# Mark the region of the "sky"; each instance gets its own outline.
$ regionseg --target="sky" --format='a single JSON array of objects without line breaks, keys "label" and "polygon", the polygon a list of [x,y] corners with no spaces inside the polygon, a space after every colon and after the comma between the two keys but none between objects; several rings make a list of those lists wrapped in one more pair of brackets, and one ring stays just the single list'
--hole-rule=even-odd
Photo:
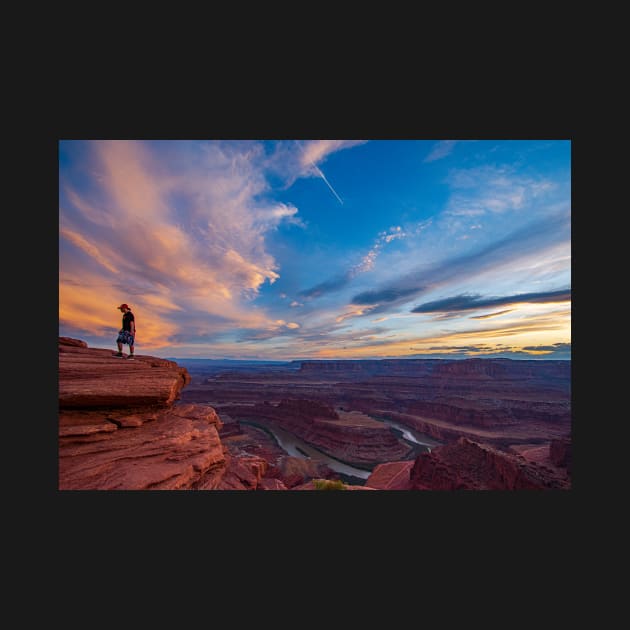
[{"label": "sky", "polygon": [[89,347],[113,349],[121,321],[120,303],[128,303],[136,319],[136,353],[160,357],[259,360],[504,357],[518,359],[571,359],[571,140],[436,139],[382,140],[282,140],[59,140],[59,335],[84,340]]}]

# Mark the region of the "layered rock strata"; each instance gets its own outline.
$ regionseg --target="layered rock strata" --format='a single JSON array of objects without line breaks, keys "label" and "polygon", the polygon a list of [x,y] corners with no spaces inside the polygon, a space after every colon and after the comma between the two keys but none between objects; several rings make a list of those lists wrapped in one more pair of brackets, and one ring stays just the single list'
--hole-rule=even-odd
[{"label": "layered rock strata", "polygon": [[231,424],[225,434],[227,445],[222,442],[223,423],[214,408],[207,404],[180,401],[181,390],[191,381],[188,373],[175,362],[150,356],[137,355],[133,361],[115,358],[110,350],[90,348],[81,340],[59,337],[58,489],[63,491],[76,490],[286,490],[316,477],[337,477],[326,465],[309,461],[295,463],[271,443],[264,447],[260,435],[257,440],[249,439],[249,449],[237,444],[229,444],[229,438],[246,435],[238,424]]},{"label": "layered rock strata", "polygon": [[500,451],[486,444],[482,444],[460,437],[456,442],[435,448],[431,452],[419,455],[414,462],[393,462],[377,466],[366,481],[366,485],[379,489],[416,490],[537,490],[560,489],[565,490],[570,488],[570,480],[565,469],[536,463],[518,454]]},{"label": "layered rock strata", "polygon": [[295,435],[316,448],[339,460],[358,467],[371,467],[377,463],[404,458],[413,455],[414,451],[409,444],[399,439],[387,424],[375,421],[367,416],[360,417],[354,416],[350,419],[341,418],[337,412],[328,405],[316,401],[300,399],[285,399],[276,405],[265,403],[246,406],[232,405],[224,407],[231,416],[259,422],[272,427],[277,426]]}]

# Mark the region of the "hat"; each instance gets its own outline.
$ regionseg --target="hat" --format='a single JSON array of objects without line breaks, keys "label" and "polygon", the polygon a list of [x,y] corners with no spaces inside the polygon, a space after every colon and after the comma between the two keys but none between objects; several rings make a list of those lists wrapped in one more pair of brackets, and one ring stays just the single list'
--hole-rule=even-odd
[{"label": "hat", "polygon": [[117,308],[121,310],[124,308],[125,309],[129,309],[129,306],[127,304],[123,303],[118,307]]}]

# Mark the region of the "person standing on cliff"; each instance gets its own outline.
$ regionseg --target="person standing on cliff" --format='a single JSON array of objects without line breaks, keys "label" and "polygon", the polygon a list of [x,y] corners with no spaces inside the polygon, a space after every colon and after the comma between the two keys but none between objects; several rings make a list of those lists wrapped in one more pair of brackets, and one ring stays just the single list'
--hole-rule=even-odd
[{"label": "person standing on cliff", "polygon": [[136,328],[135,327],[135,318],[129,306],[125,302],[117,308],[123,313],[122,320],[122,327],[119,332],[116,342],[117,342],[118,352],[112,355],[117,358],[124,358],[123,352],[122,352],[124,344],[129,346],[129,355],[125,358],[130,359],[134,359],[134,348]]}]

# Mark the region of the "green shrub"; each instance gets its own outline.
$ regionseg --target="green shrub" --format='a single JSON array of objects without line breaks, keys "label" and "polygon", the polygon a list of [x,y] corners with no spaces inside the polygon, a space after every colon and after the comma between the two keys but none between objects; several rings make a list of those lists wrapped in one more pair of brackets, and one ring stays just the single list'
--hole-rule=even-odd
[{"label": "green shrub", "polygon": [[340,480],[314,479],[312,480],[316,490],[346,490],[345,484]]}]

